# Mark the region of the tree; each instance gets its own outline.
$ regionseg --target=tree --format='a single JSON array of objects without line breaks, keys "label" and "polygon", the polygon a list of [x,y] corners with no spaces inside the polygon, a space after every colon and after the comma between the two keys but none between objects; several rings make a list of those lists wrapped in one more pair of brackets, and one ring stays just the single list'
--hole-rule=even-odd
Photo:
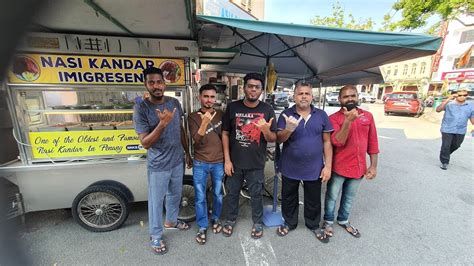
[{"label": "tree", "polygon": [[374,21],[370,18],[357,22],[353,15],[350,13],[348,13],[346,18],[344,9],[339,2],[333,4],[332,16],[328,17],[315,16],[314,18],[310,20],[311,24],[319,26],[327,26],[332,27],[353,29],[360,30],[372,30],[374,26]]},{"label": "tree", "polygon": [[[404,30],[411,30],[427,26],[427,20],[433,16],[439,16],[441,20],[450,20],[461,14],[472,12],[474,11],[474,1],[470,0],[399,0],[391,7],[395,11],[393,15],[387,14],[384,18],[384,30],[393,30],[397,29]],[[402,17],[399,21],[391,22],[391,20],[398,11],[402,11]],[[428,33],[434,32],[439,25],[439,22],[438,25],[433,25],[428,29]]]}]

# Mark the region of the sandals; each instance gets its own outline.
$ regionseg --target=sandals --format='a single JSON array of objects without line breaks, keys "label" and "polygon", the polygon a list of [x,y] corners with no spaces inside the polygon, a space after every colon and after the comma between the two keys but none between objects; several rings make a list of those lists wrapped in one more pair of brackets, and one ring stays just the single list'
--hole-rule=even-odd
[{"label": "sandals", "polygon": [[232,235],[234,226],[235,226],[235,221],[226,221],[224,224],[222,231],[223,235],[227,237],[230,237]]},{"label": "sandals", "polygon": [[197,234],[195,238],[195,239],[198,244],[202,245],[206,244],[206,242],[207,230],[205,229],[200,229]]},{"label": "sandals", "polygon": [[165,222],[164,228],[167,229],[178,229],[184,231],[189,229],[190,228],[189,224],[183,221],[179,220],[177,220],[177,222],[173,225],[167,225]]},{"label": "sandals", "polygon": [[289,226],[285,223],[281,225],[277,228],[276,232],[278,236],[282,237],[286,236],[289,232],[290,230]]},{"label": "sandals", "polygon": [[357,238],[360,238],[361,235],[359,231],[353,226],[348,222],[343,224],[338,224],[345,229],[348,233]]},{"label": "sandals", "polygon": [[154,253],[158,255],[163,255],[167,253],[168,251],[166,244],[167,243],[163,240],[160,240],[156,239],[151,242],[151,247]]},{"label": "sandals", "polygon": [[263,235],[263,225],[261,224],[254,224],[252,228],[251,235],[252,238],[255,239],[260,239]]},{"label": "sandals", "polygon": [[212,228],[213,233],[216,234],[220,233],[222,231],[223,227],[220,221],[218,219],[216,220],[211,220]]},{"label": "sandals", "polygon": [[324,229],[318,229],[320,228],[313,230],[312,231],[320,242],[325,243],[325,244],[329,242],[329,235],[327,234],[326,233]]},{"label": "sandals", "polygon": [[322,228],[329,237],[332,237],[333,235],[334,230],[333,228],[333,224],[331,223],[327,223],[329,222],[325,221],[322,226]]}]

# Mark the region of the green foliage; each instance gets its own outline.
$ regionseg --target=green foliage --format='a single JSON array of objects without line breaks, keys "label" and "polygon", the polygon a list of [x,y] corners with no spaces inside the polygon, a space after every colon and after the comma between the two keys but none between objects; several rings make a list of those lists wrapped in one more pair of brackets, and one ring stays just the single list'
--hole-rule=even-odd
[{"label": "green foliage", "polygon": [[347,14],[347,17],[344,9],[339,2],[333,4],[332,16],[328,17],[315,16],[314,18],[310,20],[311,24],[319,26],[326,26],[340,28],[344,28],[360,30],[372,30],[375,24],[371,18],[357,22],[353,15],[350,13]]},{"label": "green foliage", "polygon": [[[461,14],[469,13],[474,11],[474,1],[470,0],[398,0],[392,7],[395,13],[401,11],[402,13],[402,18],[398,21],[391,22],[393,16],[389,14],[385,15],[387,18],[386,22],[384,16],[384,23],[385,29],[392,30],[398,29],[403,30],[411,30],[427,26],[427,20],[433,16],[439,16],[441,20],[450,20]],[[427,33],[432,33],[436,32],[440,25],[432,25],[427,31]]]}]

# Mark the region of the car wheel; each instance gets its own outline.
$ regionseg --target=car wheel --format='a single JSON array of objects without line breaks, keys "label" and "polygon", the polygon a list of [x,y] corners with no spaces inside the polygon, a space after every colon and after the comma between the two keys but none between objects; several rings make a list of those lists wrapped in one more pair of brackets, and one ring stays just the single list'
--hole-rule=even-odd
[{"label": "car wheel", "polygon": [[127,218],[129,213],[129,204],[125,195],[120,191],[114,187],[102,185],[94,185],[88,187],[77,195],[73,202],[71,211],[74,219],[79,225],[88,230],[94,232],[104,232],[113,230],[121,226]]},{"label": "car wheel", "polygon": [[361,101],[362,103],[366,103],[366,99],[364,98],[362,98]]},{"label": "car wheel", "polygon": [[386,116],[389,116],[391,114],[388,112],[384,112],[385,117]]}]

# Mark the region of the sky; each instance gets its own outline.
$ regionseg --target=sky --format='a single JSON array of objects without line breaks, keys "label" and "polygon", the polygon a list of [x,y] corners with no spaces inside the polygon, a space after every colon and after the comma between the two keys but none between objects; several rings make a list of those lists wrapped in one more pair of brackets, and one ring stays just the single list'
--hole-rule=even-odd
[{"label": "sky", "polygon": [[[285,0],[265,0],[265,15],[264,20],[266,21],[301,24],[310,24],[310,20],[317,15],[324,17],[332,15],[332,7],[336,0],[297,0],[293,1]],[[357,22],[358,20],[364,21],[371,17],[375,24],[373,29],[377,30],[382,27],[383,16],[388,13],[395,14],[391,7],[397,0],[339,0],[339,2],[344,9],[346,15],[351,12]],[[412,32],[422,32],[422,30],[415,30]]]}]

